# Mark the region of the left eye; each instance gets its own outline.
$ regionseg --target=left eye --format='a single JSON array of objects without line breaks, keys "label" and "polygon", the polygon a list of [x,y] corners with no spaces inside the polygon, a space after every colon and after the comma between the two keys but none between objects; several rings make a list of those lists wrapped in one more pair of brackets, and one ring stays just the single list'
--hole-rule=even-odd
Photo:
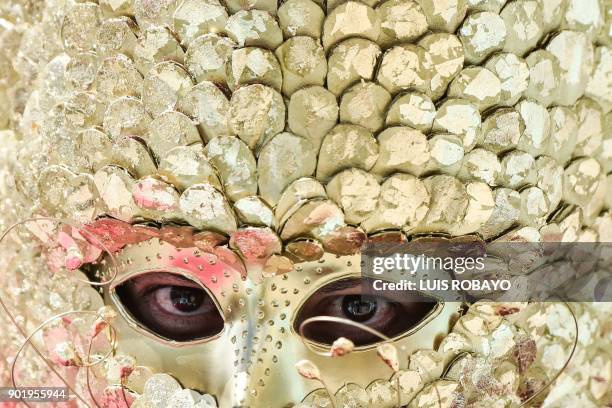
[{"label": "left eye", "polygon": [[178,341],[186,341],[213,336],[221,332],[224,325],[223,319],[212,298],[203,288],[194,282],[175,274],[162,272],[141,275],[131,279],[116,288],[116,292],[121,302],[136,320],[151,331],[165,338]]},{"label": "left eye", "polygon": [[[362,293],[362,279],[346,279],[331,283],[321,288],[310,296],[298,312],[294,324],[296,332],[306,319],[319,316],[327,316],[338,317],[365,325],[391,338],[395,337],[412,328],[422,321],[436,306],[436,302],[423,296],[414,294],[402,296],[392,295],[385,293],[374,295]],[[339,337],[349,338],[356,346],[373,344],[382,340],[376,336],[354,326],[331,322],[314,322],[304,327],[304,336],[310,340],[320,343],[330,345]]]},{"label": "left eye", "polygon": [[166,287],[160,287],[154,291],[154,298],[158,305],[168,313],[174,313],[178,315],[185,315],[196,314],[206,308],[205,301],[206,294],[200,289],[177,286],[168,286]]}]

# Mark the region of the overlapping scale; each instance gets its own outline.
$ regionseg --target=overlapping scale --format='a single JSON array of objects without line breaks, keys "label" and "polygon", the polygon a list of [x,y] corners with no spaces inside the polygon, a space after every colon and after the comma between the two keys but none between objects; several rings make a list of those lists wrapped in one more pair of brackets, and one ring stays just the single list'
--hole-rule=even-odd
[{"label": "overlapping scale", "polygon": [[427,133],[431,130],[436,113],[436,108],[431,99],[427,95],[417,92],[409,92],[399,96],[393,100],[386,117],[386,125],[404,125]]},{"label": "overlapping scale", "polygon": [[283,83],[282,90],[284,95],[289,96],[294,92],[299,89],[309,85],[324,85],[328,67],[324,52],[322,46],[313,38],[306,36],[295,36],[286,41],[276,49],[275,54],[280,64],[283,75]]},{"label": "overlapping scale", "polygon": [[118,54],[108,57],[102,60],[96,74],[95,86],[100,99],[107,102],[114,99],[124,96],[140,97],[142,92],[143,80],[141,75],[130,58],[122,54]]},{"label": "overlapping scale", "polygon": [[163,177],[176,188],[181,191],[186,189],[193,184],[207,183],[222,191],[222,186],[215,169],[206,158],[202,145],[198,143],[188,146],[178,146],[168,151],[159,162],[158,174]]},{"label": "overlapping scale", "polygon": [[[20,106],[21,129],[43,137],[49,162],[64,169],[65,180],[89,173],[99,199],[87,217],[105,214],[128,221],[159,217],[229,234],[242,226],[268,227],[284,238],[291,260],[315,259],[322,250],[354,251],[365,235],[391,229],[409,234],[432,233],[464,234],[476,232],[489,240],[515,228],[519,237],[536,238],[529,228],[541,228],[554,213],[560,226],[572,214],[558,210],[569,205],[579,206],[583,221],[593,222],[609,206],[610,136],[610,67],[608,6],[597,1],[557,0],[337,1],[289,0],[279,4],[268,0],[101,1],[97,3],[76,2],[56,16],[56,44],[29,63],[24,54],[36,49],[34,28],[20,40],[2,33],[3,52],[19,54],[14,66],[1,69],[4,78],[32,77],[41,70],[40,92],[33,93],[26,105],[14,91],[11,108]],[[301,225],[314,213],[326,224]]]},{"label": "overlapping scale", "polygon": [[502,18],[496,13],[484,11],[472,14],[467,17],[458,31],[460,40],[462,41],[463,47],[466,54],[466,62],[473,64],[479,64],[491,54],[496,51],[503,49],[506,39],[506,27]]},{"label": "overlapping scale", "polygon": [[376,11],[380,17],[381,23],[381,32],[377,41],[383,48],[399,42],[413,42],[428,30],[428,25],[426,16],[418,2],[412,1],[391,0],[383,2],[376,7]]},{"label": "overlapping scale", "polygon": [[190,186],[180,195],[179,206],[180,210],[186,220],[195,227],[204,230],[211,230],[223,233],[231,233],[235,231],[237,227],[237,222],[233,211],[227,200],[221,192],[208,183],[201,183]]},{"label": "overlapping scale", "polygon": [[288,132],[284,132],[275,136],[263,146],[258,156],[257,171],[259,190],[260,196],[271,205],[276,204],[286,186],[293,181],[303,177],[313,175],[315,170],[316,152],[314,144],[306,139]]},{"label": "overlapping scale", "polygon": [[376,132],[382,129],[385,119],[384,115],[391,100],[391,96],[384,87],[374,83],[368,82],[356,83],[344,93],[340,102],[340,109],[339,114],[341,122],[354,124],[366,128],[372,132]]},{"label": "overlapping scale", "polygon": [[283,36],[276,20],[269,13],[256,9],[251,10],[241,10],[230,16],[227,21],[225,28],[227,34],[239,47],[252,46],[262,47],[274,50],[281,44]]},{"label": "overlapping scale", "polygon": [[231,131],[239,137],[252,149],[260,146],[266,141],[283,130],[285,125],[286,106],[280,93],[269,87],[258,84],[254,85],[246,86],[233,93],[228,108],[228,121]]},{"label": "overlapping scale", "polygon": [[287,107],[287,123],[291,131],[310,140],[315,145],[316,151],[320,147],[322,140],[338,121],[339,111],[339,107],[336,99],[332,93],[324,87],[316,86],[302,88],[292,94]]},{"label": "overlapping scale", "polygon": [[143,85],[142,97],[147,110],[151,115],[156,116],[167,110],[173,110],[179,107],[181,103],[193,86],[193,82],[188,72],[184,70],[182,66],[172,61],[166,61],[158,64],[145,74]]},{"label": "overlapping scale", "polygon": [[218,0],[184,0],[186,1],[176,2],[177,6],[172,18],[172,26],[181,39],[182,44],[188,45],[200,35],[212,32],[218,32],[223,30],[228,20],[228,13],[224,6]]},{"label": "overlapping scale", "polygon": [[[246,259],[258,257],[254,243],[266,242],[264,273],[268,276],[291,271],[295,263],[320,259],[325,251],[342,255],[358,252],[368,235],[375,240],[376,234],[477,235],[486,240],[542,241],[560,237],[564,241],[609,240],[612,179],[610,60],[610,4],[596,0],[489,0],[347,1],[193,0],[100,0],[96,2],[53,3],[14,26],[19,7],[0,26],[0,96],[7,105],[0,107],[0,126],[14,126],[24,144],[16,171],[18,191],[45,213],[87,222],[104,215],[131,222],[147,220],[188,224],[220,237],[231,235],[230,247]],[[517,394],[527,395],[547,380],[566,349],[554,346],[544,330],[558,334],[556,324],[528,318],[511,327],[499,313],[477,303],[435,351],[419,351],[410,358],[408,369],[398,371],[401,403],[417,408],[442,400],[442,404],[463,406],[466,395],[485,395],[494,385],[510,391],[503,397],[482,396],[480,406],[520,404]],[[365,386],[348,383],[336,393],[336,402],[366,406],[393,406],[396,395],[395,382],[384,379]],[[602,406],[607,378],[590,377],[590,392],[579,400],[586,406]],[[449,367],[446,380],[439,380],[441,355],[468,352]],[[541,354],[535,355],[523,332],[535,333]],[[593,357],[593,370],[603,371],[609,362]],[[505,273],[516,273],[523,265],[512,271],[499,259],[492,260]],[[327,400],[327,394],[313,394],[305,403]],[[494,367],[485,358],[502,358],[507,361]],[[36,22],[39,12],[46,16],[39,27]]]},{"label": "overlapping scale", "polygon": [[428,139],[429,151],[429,159],[424,170],[429,173],[440,173],[456,175],[461,168],[463,164],[466,153],[466,149],[461,140],[458,136],[451,134],[439,133]]},{"label": "overlapping scale", "polygon": [[278,17],[280,26],[283,31],[285,37],[298,36],[304,35],[319,39],[322,34],[322,28],[325,15],[322,9],[317,3],[310,0],[289,0],[282,3],[278,10]]},{"label": "overlapping scale", "polygon": [[176,146],[181,146],[190,144],[201,141],[201,138],[195,123],[188,117],[182,113],[174,111],[166,111],[153,119],[149,124],[148,131],[143,135],[143,139],[158,161],[169,151]]},{"label": "overlapping scale", "polygon": [[236,44],[228,38],[219,35],[215,33],[210,33],[197,37],[190,45],[185,54],[185,66],[197,82],[210,81],[219,84],[227,84],[227,78],[226,65]]},{"label": "overlapping scale", "polygon": [[203,81],[185,91],[180,103],[180,110],[190,117],[198,127],[202,138],[207,141],[219,136],[223,136],[231,134],[229,117],[228,112],[230,108],[230,102],[223,92],[213,82]]},{"label": "overlapping scale", "polygon": [[495,74],[501,80],[501,86],[500,105],[505,106],[513,106],[519,101],[529,86],[530,74],[529,67],[525,61],[520,57],[511,53],[497,53],[487,60],[485,67]]},{"label": "overlapping scale", "polygon": [[379,14],[371,7],[363,3],[354,1],[348,1],[335,8],[329,13],[325,19],[323,28],[322,45],[326,50],[343,40],[352,37],[359,37],[369,39],[373,41],[377,40],[381,31],[381,22]]},{"label": "overlapping scale", "polygon": [[418,176],[422,174],[427,166],[430,155],[430,148],[426,136],[421,132],[409,127],[398,126],[394,127],[389,127],[379,134],[377,139],[379,147],[376,162],[371,171],[382,176],[386,176],[395,172],[404,172],[413,174]]},{"label": "overlapping scale", "polygon": [[141,100],[133,97],[126,96],[116,99],[109,104],[104,113],[103,128],[108,135],[115,141],[121,137],[141,135],[146,132],[151,121],[150,115],[146,112],[145,107]]},{"label": "overlapping scale", "polygon": [[282,89],[283,78],[281,68],[277,59],[271,51],[267,49],[256,47],[246,47],[233,50],[226,65],[226,70],[227,84],[232,91],[236,91],[241,86],[252,84],[263,84],[271,87],[278,91]]},{"label": "overlapping scale", "polygon": [[373,167],[376,162],[379,152],[379,147],[377,141],[374,137],[371,132],[364,128],[356,125],[341,124],[336,126],[325,136],[319,152],[316,174],[317,178],[325,181],[335,173],[346,168],[355,167],[368,171]]},{"label": "overlapping scale", "polygon": [[99,55],[110,55],[116,53],[122,53],[134,58],[134,51],[137,41],[137,32],[138,28],[134,22],[129,18],[123,16],[104,20],[100,26],[96,43],[96,48]]},{"label": "overlapping scale", "polygon": [[[154,65],[163,61],[171,60],[180,64],[184,62],[185,58],[185,54],[179,43],[173,33],[167,27],[153,26],[141,32],[133,51],[134,61],[141,74],[146,75]],[[189,69],[193,76],[197,76],[197,71]]]}]

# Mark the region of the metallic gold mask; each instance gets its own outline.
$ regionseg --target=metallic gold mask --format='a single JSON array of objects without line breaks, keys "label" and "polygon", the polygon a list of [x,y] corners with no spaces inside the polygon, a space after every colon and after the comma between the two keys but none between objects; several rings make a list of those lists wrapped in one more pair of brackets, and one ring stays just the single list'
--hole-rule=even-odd
[{"label": "metallic gold mask", "polygon": [[[313,292],[331,282],[360,275],[361,248],[368,242],[463,239],[481,242],[612,242],[612,69],[610,31],[612,4],[597,0],[286,0],[7,0],[0,5],[0,226],[39,216],[67,219],[67,224],[27,222],[28,231],[6,237],[1,252],[9,271],[0,273],[0,298],[7,306],[11,321],[0,320],[0,349],[0,386],[15,379],[38,386],[50,376],[72,380],[80,406],[148,408],[269,407],[394,407],[507,407],[542,403],[547,407],[612,405],[609,307],[603,304],[477,302],[471,305],[441,302],[416,326],[389,341],[353,349],[340,341],[341,357],[322,356],[330,349],[301,338],[295,327],[296,313]],[[131,315],[118,298],[117,287],[134,276],[161,271],[183,275],[203,286],[224,317],[224,330],[214,337],[179,343],[153,333]],[[91,356],[68,337],[73,332],[107,346]],[[22,351],[23,345],[45,351],[46,361]],[[511,261],[499,260],[500,271],[508,274]]]},{"label": "metallic gold mask", "polygon": [[[123,249],[116,260],[121,264],[121,272],[109,290],[107,297],[117,308],[121,317],[115,324],[119,340],[119,351],[135,357],[140,364],[156,367],[178,379],[185,387],[202,390],[217,396],[220,406],[257,406],[264,400],[276,406],[284,406],[301,399],[321,385],[302,378],[292,366],[301,359],[310,359],[324,372],[327,386],[335,393],[349,381],[364,388],[375,380],[388,381],[393,373],[376,355],[376,346],[359,347],[338,364],[335,360],[312,353],[294,328],[296,314],[306,299],[325,284],[349,277],[361,276],[358,255],[341,257],[327,255],[318,261],[299,264],[299,271],[270,278],[261,283],[242,278],[240,272],[219,262],[211,263],[208,255],[197,249],[189,248],[178,250],[169,244],[154,240]],[[225,327],[222,333],[211,338],[182,343],[162,339],[134,320],[124,308],[113,289],[134,276],[153,271],[164,271],[182,274],[202,284],[214,298],[225,319]],[[458,304],[440,304],[414,328],[394,339],[401,360],[407,361],[409,356],[419,349],[430,349],[441,339],[458,316]],[[320,351],[329,347],[313,344]]]}]

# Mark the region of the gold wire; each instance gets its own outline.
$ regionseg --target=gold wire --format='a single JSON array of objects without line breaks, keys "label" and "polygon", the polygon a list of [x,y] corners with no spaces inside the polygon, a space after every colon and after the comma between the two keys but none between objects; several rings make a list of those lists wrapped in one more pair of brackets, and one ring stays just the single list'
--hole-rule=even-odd
[{"label": "gold wire", "polygon": [[[47,366],[64,384],[72,393],[88,407],[90,406],[81,395],[77,393],[58,371],[53,367],[53,363],[30,341],[36,333],[51,322],[66,315],[78,313],[89,314],[97,314],[97,312],[91,311],[72,311],[59,314],[48,319],[37,327],[33,332],[28,335],[24,328],[20,326],[2,298],[0,296],[0,306],[8,317],[10,321],[17,329],[24,338],[24,341],[18,350],[11,364],[11,381],[14,388],[16,387],[15,374],[15,368],[19,357],[24,348],[29,344],[38,356],[41,357]],[[83,228],[68,220],[59,219],[51,217],[33,217],[15,223],[5,230],[0,237],[0,245],[9,233],[19,226],[23,225],[28,222],[48,221],[67,225],[82,232],[86,232],[88,236],[93,237],[96,242],[105,253],[109,255],[111,262],[112,276],[108,281],[102,282],[96,282],[75,278],[80,282],[96,286],[103,286],[111,284],[116,278],[118,274],[116,258],[100,240],[93,233],[83,230]],[[90,367],[108,359],[114,353],[116,346],[116,332],[110,323],[106,319],[102,317],[109,327],[112,334],[111,350],[101,360],[94,364],[85,366],[87,373]],[[25,400],[20,399],[27,407],[32,407]],[[97,405],[97,403],[92,394],[92,398]]]},{"label": "gold wire", "polygon": [[550,381],[530,397],[519,406],[519,408],[527,407],[525,406],[532,401],[547,389],[551,387],[561,374],[565,371],[574,355],[575,351],[577,347],[578,340],[579,328],[576,316],[574,312],[570,306],[568,302],[564,301],[563,303],[566,307],[571,315],[574,323],[575,331],[575,337],[573,345],[568,358],[561,369],[556,373]]},{"label": "gold wire", "polygon": [[[329,357],[331,356],[331,347],[329,352],[322,352],[314,349],[304,335],[304,328],[309,324],[316,322],[330,322],[350,325],[361,329],[377,336],[386,342],[391,342],[392,340],[383,334],[363,324],[342,318],[330,316],[316,316],[303,321],[299,328],[299,333],[303,343],[310,351],[318,355]],[[553,377],[550,381],[520,405],[519,408],[525,407],[547,389],[550,388],[562,373],[568,366],[574,354],[577,347],[578,335],[579,328],[576,316],[572,309],[567,302],[563,302],[571,315],[574,323],[575,331],[575,337],[573,345],[568,358],[561,369]],[[401,407],[399,376],[396,375],[397,385],[398,407]],[[442,407],[441,397],[437,388],[434,386],[438,399],[438,406]],[[333,406],[334,402],[330,389],[321,381],[330,397]]]},{"label": "gold wire", "polygon": [[[562,367],[555,375],[551,380],[530,397],[526,401],[522,402],[519,408],[525,407],[547,389],[550,388],[562,373],[568,366],[574,354],[577,347],[579,326],[575,314],[569,305],[569,303],[564,301],[563,303],[566,307],[571,315],[574,323],[575,331],[575,337],[573,345],[568,357],[568,358]],[[467,354],[472,355],[476,353],[470,352],[464,352],[457,356],[453,361],[457,361],[460,357]],[[445,372],[441,378],[446,380],[446,374],[448,373],[449,369],[452,364],[452,361],[445,371]],[[441,398],[438,391],[436,387],[434,387],[438,396],[438,404],[441,408]]]},{"label": "gold wire", "polygon": [[[329,322],[343,324],[356,327],[378,337],[383,340],[383,343],[392,343],[392,339],[378,331],[364,324],[347,319],[333,316],[314,316],[303,321],[299,327],[299,335],[304,345],[312,352],[318,355],[328,357],[332,357],[331,348],[329,352],[322,352],[314,349],[304,335],[304,329],[309,324],[317,322]],[[400,384],[398,372],[392,368],[393,373],[396,377],[396,383],[397,407],[401,408]],[[335,402],[330,390],[321,379],[320,380],[328,394],[333,407],[335,407]]]},{"label": "gold wire", "polygon": [[[33,348],[35,347],[31,342],[33,337],[48,324],[62,317],[73,314],[98,315],[97,311],[70,311],[66,312],[63,312],[48,319],[37,327],[31,334],[27,336],[24,342],[18,350],[11,364],[11,375],[13,387],[16,387],[15,378],[15,369],[18,358],[27,345],[30,344]],[[102,317],[102,318],[108,325],[111,330],[111,346],[109,352],[98,361],[92,364],[89,364],[90,355],[88,352],[87,361],[89,363],[78,367],[86,369],[88,373],[90,367],[97,365],[106,360],[112,355],[116,347],[116,331],[107,320]],[[86,402],[64,381],[63,381],[72,392],[84,402]],[[45,356],[41,355],[42,358],[51,363]],[[61,378],[60,374],[53,370],[57,375]],[[93,337],[90,342],[90,345],[93,341]]]},{"label": "gold wire", "polygon": [[[55,373],[66,386],[75,396],[89,407],[86,401],[76,392],[53,366],[53,365],[31,341],[34,335],[52,321],[69,314],[98,314],[94,311],[69,311],[54,316],[41,324],[29,336],[19,325],[0,296],[0,305],[12,323],[24,337],[24,341],[14,358],[11,365],[11,378],[13,387],[16,387],[14,370],[19,356],[25,347],[30,344],[33,349],[45,362],[50,370]],[[62,223],[75,228],[93,238],[103,251],[109,255],[112,265],[112,276],[106,281],[98,282],[76,278],[80,282],[101,287],[109,285],[115,280],[118,274],[115,257],[95,235],[70,221],[48,217],[37,217],[23,220],[12,225],[0,236],[0,244],[9,233],[17,227],[28,222],[47,221]],[[299,334],[304,345],[312,352],[320,356],[331,357],[331,350],[322,352],[313,347],[304,335],[304,329],[309,324],[317,322],[329,322],[349,325],[361,329],[382,339],[384,343],[391,343],[391,339],[378,331],[363,324],[342,318],[329,316],[316,316],[305,320],[300,324]],[[549,382],[520,405],[520,408],[525,407],[553,384],[566,369],[574,355],[577,346],[579,326],[575,314],[567,302],[563,302],[572,316],[575,329],[575,339],[568,358],[562,367]],[[92,399],[98,408],[100,407],[93,394],[90,383],[89,369],[109,358],[115,352],[117,339],[116,332],[112,325],[106,319],[102,317],[110,329],[112,338],[111,347],[108,353],[95,363],[90,364],[90,355],[94,337],[90,339],[87,357],[87,364],[80,368],[86,368],[87,387]],[[393,369],[397,383],[397,406],[401,407],[400,385],[398,373]],[[319,379],[329,396],[331,404],[335,408],[335,401],[330,389],[323,380]],[[121,389],[126,406],[128,406],[124,384],[121,380]],[[438,403],[441,407],[441,398],[436,387],[434,387],[438,396]],[[32,407],[22,399],[22,401],[27,407]]]}]

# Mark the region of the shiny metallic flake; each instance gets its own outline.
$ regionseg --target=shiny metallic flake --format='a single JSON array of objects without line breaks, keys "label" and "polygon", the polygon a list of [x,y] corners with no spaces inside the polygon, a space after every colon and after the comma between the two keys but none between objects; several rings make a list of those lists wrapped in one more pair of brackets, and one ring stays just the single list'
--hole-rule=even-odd
[{"label": "shiny metallic flake", "polygon": [[252,149],[259,146],[270,138],[284,129],[285,123],[285,104],[282,97],[279,92],[269,87],[259,84],[242,87],[233,93],[229,105],[228,116],[229,126],[231,131],[236,134]]},{"label": "shiny metallic flake", "polygon": [[381,86],[377,84],[369,82],[367,83],[363,82],[355,85],[350,88],[343,94],[340,104],[340,121],[344,123],[350,123],[364,127],[373,132],[379,131],[384,126],[385,115],[388,106],[391,101],[391,95]]},{"label": "shiny metallic flake", "polygon": [[259,192],[262,198],[271,205],[275,205],[281,196],[282,192],[289,183],[302,177],[311,175],[315,172],[316,160],[316,151],[312,143],[307,139],[285,132],[275,136],[261,148],[258,158],[257,168]]},{"label": "shiny metallic flake", "polygon": [[193,86],[193,82],[189,74],[178,64],[172,61],[164,61],[154,66],[145,76],[143,87],[143,101],[148,112],[153,115],[156,116],[167,110],[173,110],[178,107]]},{"label": "shiny metallic flake", "polygon": [[360,168],[367,171],[371,169],[374,165],[378,156],[379,148],[376,140],[373,136],[367,129],[355,125],[341,124],[334,127],[325,137],[320,149],[316,173],[317,178],[324,180],[341,170],[352,167]]}]

